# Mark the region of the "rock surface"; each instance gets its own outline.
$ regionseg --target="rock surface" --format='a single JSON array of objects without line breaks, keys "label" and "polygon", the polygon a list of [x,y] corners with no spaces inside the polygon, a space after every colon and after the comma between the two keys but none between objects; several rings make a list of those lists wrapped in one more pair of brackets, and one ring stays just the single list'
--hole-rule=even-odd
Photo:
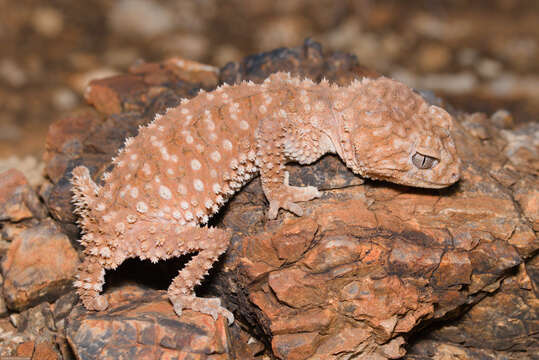
[{"label": "rock surface", "polygon": [[69,239],[52,220],[48,219],[19,233],[13,240],[5,258],[2,263],[2,273],[4,277],[3,292],[8,308],[19,311],[43,301],[54,300],[67,291],[72,288],[72,280],[79,263],[77,251],[73,247]]},{"label": "rock surface", "polygon": [[0,173],[0,221],[20,222],[18,221],[34,218],[40,219],[45,217],[47,212],[45,208],[28,182],[25,176],[19,170],[11,169]]},{"label": "rock surface", "polygon": [[168,300],[163,292],[147,291],[131,287],[127,287],[110,293],[109,300],[114,305],[104,312],[88,312],[79,304],[71,314],[66,331],[67,338],[78,359],[118,359],[127,354],[131,359],[213,359],[236,359],[229,343],[228,326],[224,317],[215,322],[210,316],[187,310],[179,319]]},{"label": "rock surface", "polygon": [[[413,359],[430,356],[495,357],[523,358],[539,351],[536,339],[539,273],[537,269],[537,195],[539,167],[533,125],[523,129],[501,128],[496,120],[481,114],[457,114],[453,135],[463,162],[461,182],[445,190],[421,190],[368,181],[364,184],[331,155],[308,167],[291,166],[290,185],[316,185],[325,192],[323,198],[302,204],[306,214],[300,219],[282,211],[277,221],[266,221],[267,206],[257,178],[244,188],[212,223],[234,230],[233,244],[204,290],[219,295],[240,321],[253,335],[267,345],[267,352],[280,359],[375,359],[400,358],[408,349]],[[72,236],[76,234],[70,201],[69,172],[75,165],[86,164],[96,180],[109,166],[109,161],[125,137],[134,135],[138,125],[148,122],[154,114],[178,103],[181,97],[191,97],[201,88],[211,90],[219,81],[236,82],[243,80],[261,81],[272,72],[285,71],[344,84],[356,77],[375,74],[360,68],[353,57],[343,54],[323,54],[318,44],[307,40],[304,46],[252,56],[241,62],[229,64],[217,74],[212,68],[173,60],[157,64],[143,64],[132,68],[129,74],[92,82],[86,98],[95,107],[72,115],[53,124],[47,139],[46,172],[51,183],[40,191],[53,215]],[[71,346],[81,359],[97,354],[114,357],[114,345],[137,355],[188,352],[202,358],[228,358],[237,348],[225,325],[190,312],[181,318],[174,317],[166,300],[154,291],[133,292],[123,298],[122,291],[106,291],[112,308],[103,313],[87,313],[79,307],[68,316],[68,336]],[[185,323],[199,329],[183,338],[190,345],[181,349],[178,342],[168,343],[166,333]],[[107,331],[120,327],[115,338],[106,338]],[[149,338],[141,336],[146,328],[156,336]],[[246,349],[254,357],[261,348]],[[505,312],[491,313],[501,305]]]}]

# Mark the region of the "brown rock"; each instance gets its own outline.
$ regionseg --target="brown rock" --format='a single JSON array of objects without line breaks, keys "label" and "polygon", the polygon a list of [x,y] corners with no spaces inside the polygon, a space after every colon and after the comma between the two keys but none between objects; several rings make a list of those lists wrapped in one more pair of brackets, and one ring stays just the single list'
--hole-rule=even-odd
[{"label": "brown rock", "polygon": [[208,315],[186,310],[180,318],[175,314],[171,304],[164,293],[128,286],[107,294],[111,307],[103,312],[88,312],[81,306],[76,307],[68,319],[67,337],[77,358],[84,359],[117,359],[127,354],[134,359],[169,359],[180,358],[213,359],[234,359],[234,352],[230,347],[226,319],[220,317],[216,322]]},{"label": "brown rock", "polygon": [[22,232],[13,240],[6,257],[2,263],[2,272],[4,276],[3,292],[8,308],[19,311],[41,301],[54,299],[71,288],[71,281],[79,262],[77,253],[66,236],[52,220],[46,220],[41,223]]},{"label": "brown rock", "polygon": [[42,342],[37,344],[36,344],[34,352],[32,358],[32,360],[56,360],[61,358],[59,356],[54,349],[54,345],[52,343]]},{"label": "brown rock", "polygon": [[16,356],[29,358],[33,356],[35,345],[34,341],[26,341],[18,345],[16,352]]},{"label": "brown rock", "polygon": [[40,219],[46,217],[46,210],[39,200],[36,194],[29,184],[24,175],[19,171],[15,169],[11,169],[0,174],[0,221],[8,221],[17,222],[25,219],[36,218]]},{"label": "brown rock", "polygon": [[473,348],[456,344],[432,340],[421,340],[412,346],[405,359],[410,360],[453,359],[493,359],[516,360],[535,360],[536,358],[533,353],[529,354],[519,352],[503,351],[497,351],[489,349]]},{"label": "brown rock", "polygon": [[[487,315],[499,303],[507,310],[519,299],[526,305],[519,319],[532,318],[537,288],[537,272],[530,264],[539,247],[539,241],[533,229],[537,180],[537,159],[523,130],[499,130],[482,114],[468,115],[457,116],[453,133],[462,162],[461,181],[448,189],[435,190],[415,189],[378,182],[362,181],[348,171],[336,157],[328,156],[312,166],[291,167],[291,185],[314,185],[325,191],[323,198],[302,204],[305,215],[299,219],[285,212],[275,221],[266,221],[267,204],[256,179],[235,196],[223,214],[212,221],[234,231],[233,245],[210,283],[210,290],[220,294],[229,308],[246,323],[251,331],[270,345],[268,350],[281,359],[337,359],[346,354],[359,359],[384,359],[402,357],[406,338],[421,328],[477,308],[464,329],[485,326],[481,335],[489,339],[480,350],[469,351],[453,344],[462,339],[449,337],[448,330],[438,332],[441,341],[430,343],[422,349],[412,347],[412,356],[422,356],[433,350],[432,344],[441,345],[431,353],[442,357],[454,350],[458,355],[489,354],[507,345],[520,349],[535,343],[517,340],[531,336],[534,322],[522,322],[517,326],[509,310],[496,318],[497,327],[488,325]],[[104,115],[93,112],[90,130],[69,130],[70,121],[59,123],[56,137],[51,137],[48,153],[51,187],[44,195],[55,217],[67,224],[72,222],[68,176],[75,163],[88,164],[96,178],[107,169],[109,160],[125,137],[136,134],[136,126],[145,123],[157,112],[176,104],[181,96],[192,96],[199,85],[188,81],[176,89],[178,76],[189,76],[191,70],[171,71],[171,63],[143,65],[132,69],[130,74],[93,83],[88,98]],[[148,296],[145,304],[131,296],[124,307],[118,305],[104,314],[85,314],[79,309],[70,322],[68,334],[77,354],[115,357],[113,342],[144,356],[144,345],[134,345],[133,334],[149,326],[145,321],[151,317],[153,329],[165,326],[157,320],[166,318],[172,330],[179,323],[197,321],[204,326],[205,341],[219,331],[192,313],[186,319],[174,317],[165,298]],[[303,46],[260,54],[226,66],[219,74],[219,81],[231,83],[247,80],[261,82],[273,71],[288,71],[318,80],[324,77],[341,85],[369,73],[359,67],[354,57],[344,54],[323,54],[319,44],[307,40]],[[516,268],[525,268],[530,279],[510,280]],[[498,344],[493,339],[499,328],[508,329],[501,334],[514,334]],[[505,281],[524,287],[527,295],[517,293]],[[480,337],[469,336],[469,346],[478,346]],[[149,357],[160,354],[162,345],[152,347]],[[229,356],[228,347],[215,356]],[[122,329],[115,336],[112,331],[113,325]],[[198,81],[211,89],[211,82]]]},{"label": "brown rock", "polygon": [[410,359],[423,359],[428,354],[430,359],[445,354],[454,356],[458,354],[464,358],[494,358],[517,359],[534,359],[535,354],[539,354],[539,342],[535,334],[537,327],[537,310],[538,306],[537,293],[533,291],[532,281],[528,274],[535,273],[539,268],[536,255],[535,260],[528,262],[527,266],[521,266],[518,273],[504,280],[499,290],[490,296],[486,297],[468,311],[466,315],[457,320],[435,329],[430,329],[426,335],[413,343],[410,349]]},{"label": "brown rock", "polygon": [[534,231],[539,231],[539,189],[536,185],[536,181],[530,176],[518,180],[514,187],[515,191],[515,199],[519,204],[523,212],[525,217],[531,222]]}]

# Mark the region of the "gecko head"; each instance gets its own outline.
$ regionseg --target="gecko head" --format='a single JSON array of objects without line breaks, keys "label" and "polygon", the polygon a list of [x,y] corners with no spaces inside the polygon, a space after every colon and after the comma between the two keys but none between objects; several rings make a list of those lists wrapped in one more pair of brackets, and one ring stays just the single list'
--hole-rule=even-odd
[{"label": "gecko head", "polygon": [[453,122],[451,115],[441,108],[427,103],[422,97],[405,85],[390,79],[382,78],[368,83],[375,88],[370,90],[376,94],[376,101],[370,101],[371,107],[363,106],[359,114],[360,119],[355,121],[351,135],[351,140],[354,151],[353,166],[349,166],[362,176],[411,186],[430,188],[443,188],[455,183],[460,177],[460,161],[450,132]]}]

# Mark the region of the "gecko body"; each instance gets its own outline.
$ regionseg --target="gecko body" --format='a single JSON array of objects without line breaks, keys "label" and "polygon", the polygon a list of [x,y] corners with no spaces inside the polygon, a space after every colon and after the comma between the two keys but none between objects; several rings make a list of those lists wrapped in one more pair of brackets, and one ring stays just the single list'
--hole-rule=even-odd
[{"label": "gecko body", "polygon": [[178,316],[185,307],[217,317],[222,315],[232,322],[233,315],[220,305],[219,299],[196,297],[193,289],[200,282],[216,260],[228,247],[231,231],[204,226],[212,215],[218,212],[228,199],[253,177],[260,174],[264,193],[269,202],[268,218],[275,218],[281,208],[301,216],[304,210],[296,203],[320,197],[320,193],[314,186],[294,187],[289,185],[285,164],[291,160],[308,165],[327,153],[336,153],[353,172],[364,177],[379,179],[412,186],[438,188],[449,186],[459,179],[459,161],[450,132],[452,117],[441,108],[427,104],[419,95],[403,84],[387,78],[356,80],[346,87],[331,85],[325,81],[319,84],[282,73],[272,74],[262,85],[246,82],[232,86],[224,85],[211,92],[203,92],[160,115],[149,124],[140,128],[136,138],[129,138],[114,160],[114,170],[104,175],[104,186],[94,184],[87,168],[80,166],[73,170],[73,196],[83,233],[81,242],[85,247],[85,257],[74,284],[85,307],[91,310],[103,310],[108,306],[106,298],[101,294],[105,270],[115,268],[128,258],[149,259],[153,262],[185,254],[197,253],[174,278],[168,290],[168,295]]}]

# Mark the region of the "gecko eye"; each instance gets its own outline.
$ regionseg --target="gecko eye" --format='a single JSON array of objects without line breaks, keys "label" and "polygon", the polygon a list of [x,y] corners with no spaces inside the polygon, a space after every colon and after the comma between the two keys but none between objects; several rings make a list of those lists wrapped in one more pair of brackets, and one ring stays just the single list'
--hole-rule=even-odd
[{"label": "gecko eye", "polygon": [[415,166],[420,169],[429,169],[431,168],[438,163],[438,159],[437,159],[433,157],[416,152],[412,157],[412,161]]}]

